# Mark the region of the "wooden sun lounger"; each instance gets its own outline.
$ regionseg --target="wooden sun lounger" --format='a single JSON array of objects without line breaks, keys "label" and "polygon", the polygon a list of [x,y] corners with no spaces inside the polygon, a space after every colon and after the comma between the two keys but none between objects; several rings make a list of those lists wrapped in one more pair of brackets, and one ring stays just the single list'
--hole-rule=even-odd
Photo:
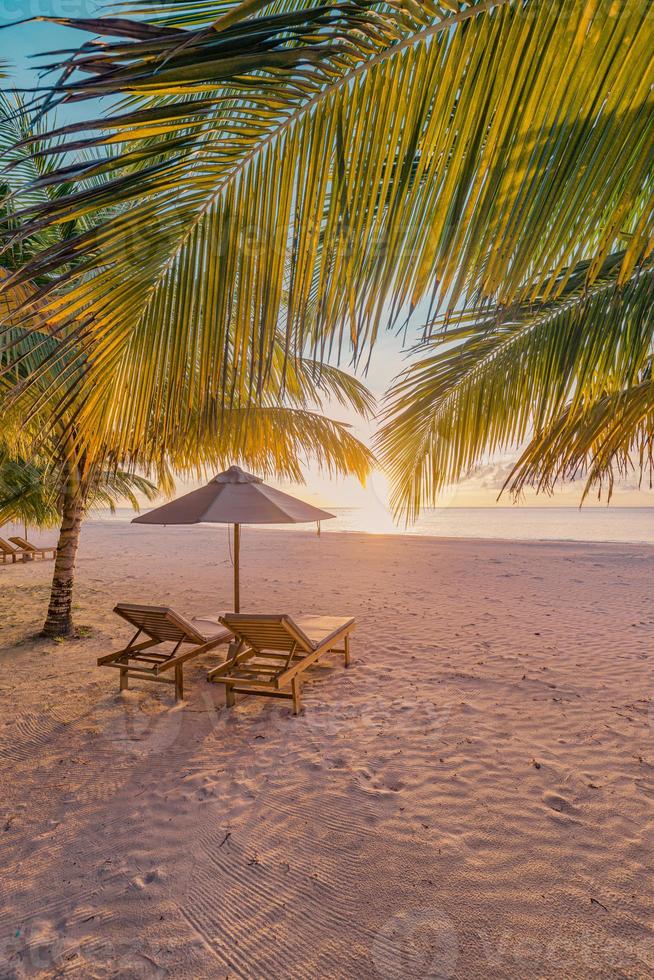
[{"label": "wooden sun lounger", "polygon": [[355,626],[355,619],[323,616],[311,616],[294,619],[287,615],[260,615],[226,614],[219,621],[234,634],[235,640],[230,646],[230,655],[227,661],[208,673],[207,680],[225,684],[227,707],[234,706],[236,694],[253,695],[293,699],[293,714],[298,714],[301,706],[300,689],[302,673],[324,655],[330,652],[338,652],[344,655],[345,667],[350,663],[349,637]]},{"label": "wooden sun lounger", "polygon": [[[185,662],[233,639],[232,633],[215,622],[205,619],[187,620],[170,608],[136,604],[120,603],[114,608],[114,612],[138,630],[126,647],[117,652],[98,658],[97,666],[108,666],[120,669],[120,690],[127,690],[129,677],[138,678],[175,685],[175,701],[183,700],[183,666]],[[175,646],[168,652],[153,649],[165,643],[171,643]],[[177,652],[184,643],[192,647],[182,653]],[[161,676],[165,672],[174,670],[174,678]],[[145,638],[136,643],[141,634]]]},{"label": "wooden sun lounger", "polygon": [[4,565],[9,561],[14,564],[19,558],[24,561],[24,554],[16,549],[7,541],[3,538],[0,538],[0,560]]},{"label": "wooden sun lounger", "polygon": [[39,547],[34,545],[25,538],[14,536],[9,539],[17,548],[22,555],[24,559],[34,558],[38,555],[44,560],[49,552],[53,560],[57,551],[56,547]]}]

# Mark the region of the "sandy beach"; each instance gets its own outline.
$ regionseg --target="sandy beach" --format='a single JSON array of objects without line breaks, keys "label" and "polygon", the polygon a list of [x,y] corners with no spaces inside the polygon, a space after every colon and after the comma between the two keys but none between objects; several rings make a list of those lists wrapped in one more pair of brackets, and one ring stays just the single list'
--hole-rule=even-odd
[{"label": "sandy beach", "polygon": [[635,545],[534,543],[258,531],[245,528],[242,547],[242,608],[247,611],[356,615],[358,626],[347,671],[338,657],[311,672],[303,690],[304,713],[295,719],[286,703],[248,698],[227,712],[222,688],[204,681],[218,654],[191,663],[185,674],[187,702],[175,708],[170,688],[138,682],[120,696],[115,672],[94,667],[96,658],[127,640],[131,632],[110,611],[117,600],[169,604],[188,616],[228,609],[231,591],[226,528],[143,528],[89,524],[82,533],[75,616],[82,638],[58,643],[33,637],[45,613],[52,562],[0,567],[0,760],[0,977],[327,977],[331,978],[654,977],[651,858],[654,840],[653,547]]}]

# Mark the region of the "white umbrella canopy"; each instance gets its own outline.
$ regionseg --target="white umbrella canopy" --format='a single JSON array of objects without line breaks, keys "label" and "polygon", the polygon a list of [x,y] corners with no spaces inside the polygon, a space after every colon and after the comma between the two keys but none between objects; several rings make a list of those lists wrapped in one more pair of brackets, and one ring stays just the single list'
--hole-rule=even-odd
[{"label": "white umbrella canopy", "polygon": [[181,497],[135,518],[131,523],[166,525],[170,524],[223,523],[234,525],[234,611],[240,612],[240,524],[281,524],[318,522],[335,516],[267,485],[258,477],[243,471],[239,466],[231,466],[228,470],[214,477],[208,484]]}]

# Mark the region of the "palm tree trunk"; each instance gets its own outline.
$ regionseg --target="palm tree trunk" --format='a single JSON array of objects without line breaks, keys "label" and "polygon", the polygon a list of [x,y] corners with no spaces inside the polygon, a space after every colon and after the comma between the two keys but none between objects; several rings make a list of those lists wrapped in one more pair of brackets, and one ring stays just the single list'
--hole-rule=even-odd
[{"label": "palm tree trunk", "polygon": [[75,565],[82,520],[84,515],[84,500],[77,486],[68,485],[64,493],[62,512],[62,519],[56,555],[49,607],[42,634],[51,637],[65,637],[73,634],[72,601]]}]

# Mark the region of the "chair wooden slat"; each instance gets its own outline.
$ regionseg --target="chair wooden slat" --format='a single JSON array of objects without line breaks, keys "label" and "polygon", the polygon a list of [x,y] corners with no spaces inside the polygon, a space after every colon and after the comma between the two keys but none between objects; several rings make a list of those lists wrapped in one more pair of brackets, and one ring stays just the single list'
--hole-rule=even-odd
[{"label": "chair wooden slat", "polygon": [[8,559],[11,559],[11,563],[15,563],[19,557],[23,558],[23,555],[7,541],[0,537],[0,557],[3,563],[7,563]]},{"label": "chair wooden slat", "polygon": [[[220,620],[234,635],[238,642],[230,647],[231,657],[208,673],[208,680],[226,685],[226,704],[233,707],[236,693],[267,696],[272,696],[274,687],[274,696],[292,698],[294,714],[299,714],[301,674],[322,656],[332,651],[344,653],[345,666],[349,666],[349,636],[355,626],[354,618],[345,619],[334,617],[307,617],[296,619],[284,614],[265,615],[225,614]],[[287,692],[279,689],[289,686],[291,690]],[[262,674],[271,679],[263,681]],[[342,649],[335,645],[342,641]]]},{"label": "chair wooden slat", "polygon": [[[127,689],[129,677],[135,677],[174,683],[176,701],[183,700],[183,666],[186,661],[233,639],[231,631],[220,627],[218,623],[214,626],[204,619],[201,624],[202,629],[170,608],[124,603],[119,603],[114,609],[115,613],[136,628],[137,632],[128,645],[120,651],[98,658],[98,666],[120,668],[120,691]],[[151,649],[163,643],[172,643],[175,647],[168,653]],[[174,670],[174,680],[159,676],[161,672]],[[190,646],[190,650],[178,652],[183,644]],[[137,643],[138,637],[147,637]]]},{"label": "chair wooden slat", "polygon": [[57,550],[55,547],[44,547],[36,546],[23,537],[17,536],[11,536],[10,541],[17,546],[18,551],[25,557],[29,556],[32,558],[39,556],[44,560],[49,552],[53,560]]}]

